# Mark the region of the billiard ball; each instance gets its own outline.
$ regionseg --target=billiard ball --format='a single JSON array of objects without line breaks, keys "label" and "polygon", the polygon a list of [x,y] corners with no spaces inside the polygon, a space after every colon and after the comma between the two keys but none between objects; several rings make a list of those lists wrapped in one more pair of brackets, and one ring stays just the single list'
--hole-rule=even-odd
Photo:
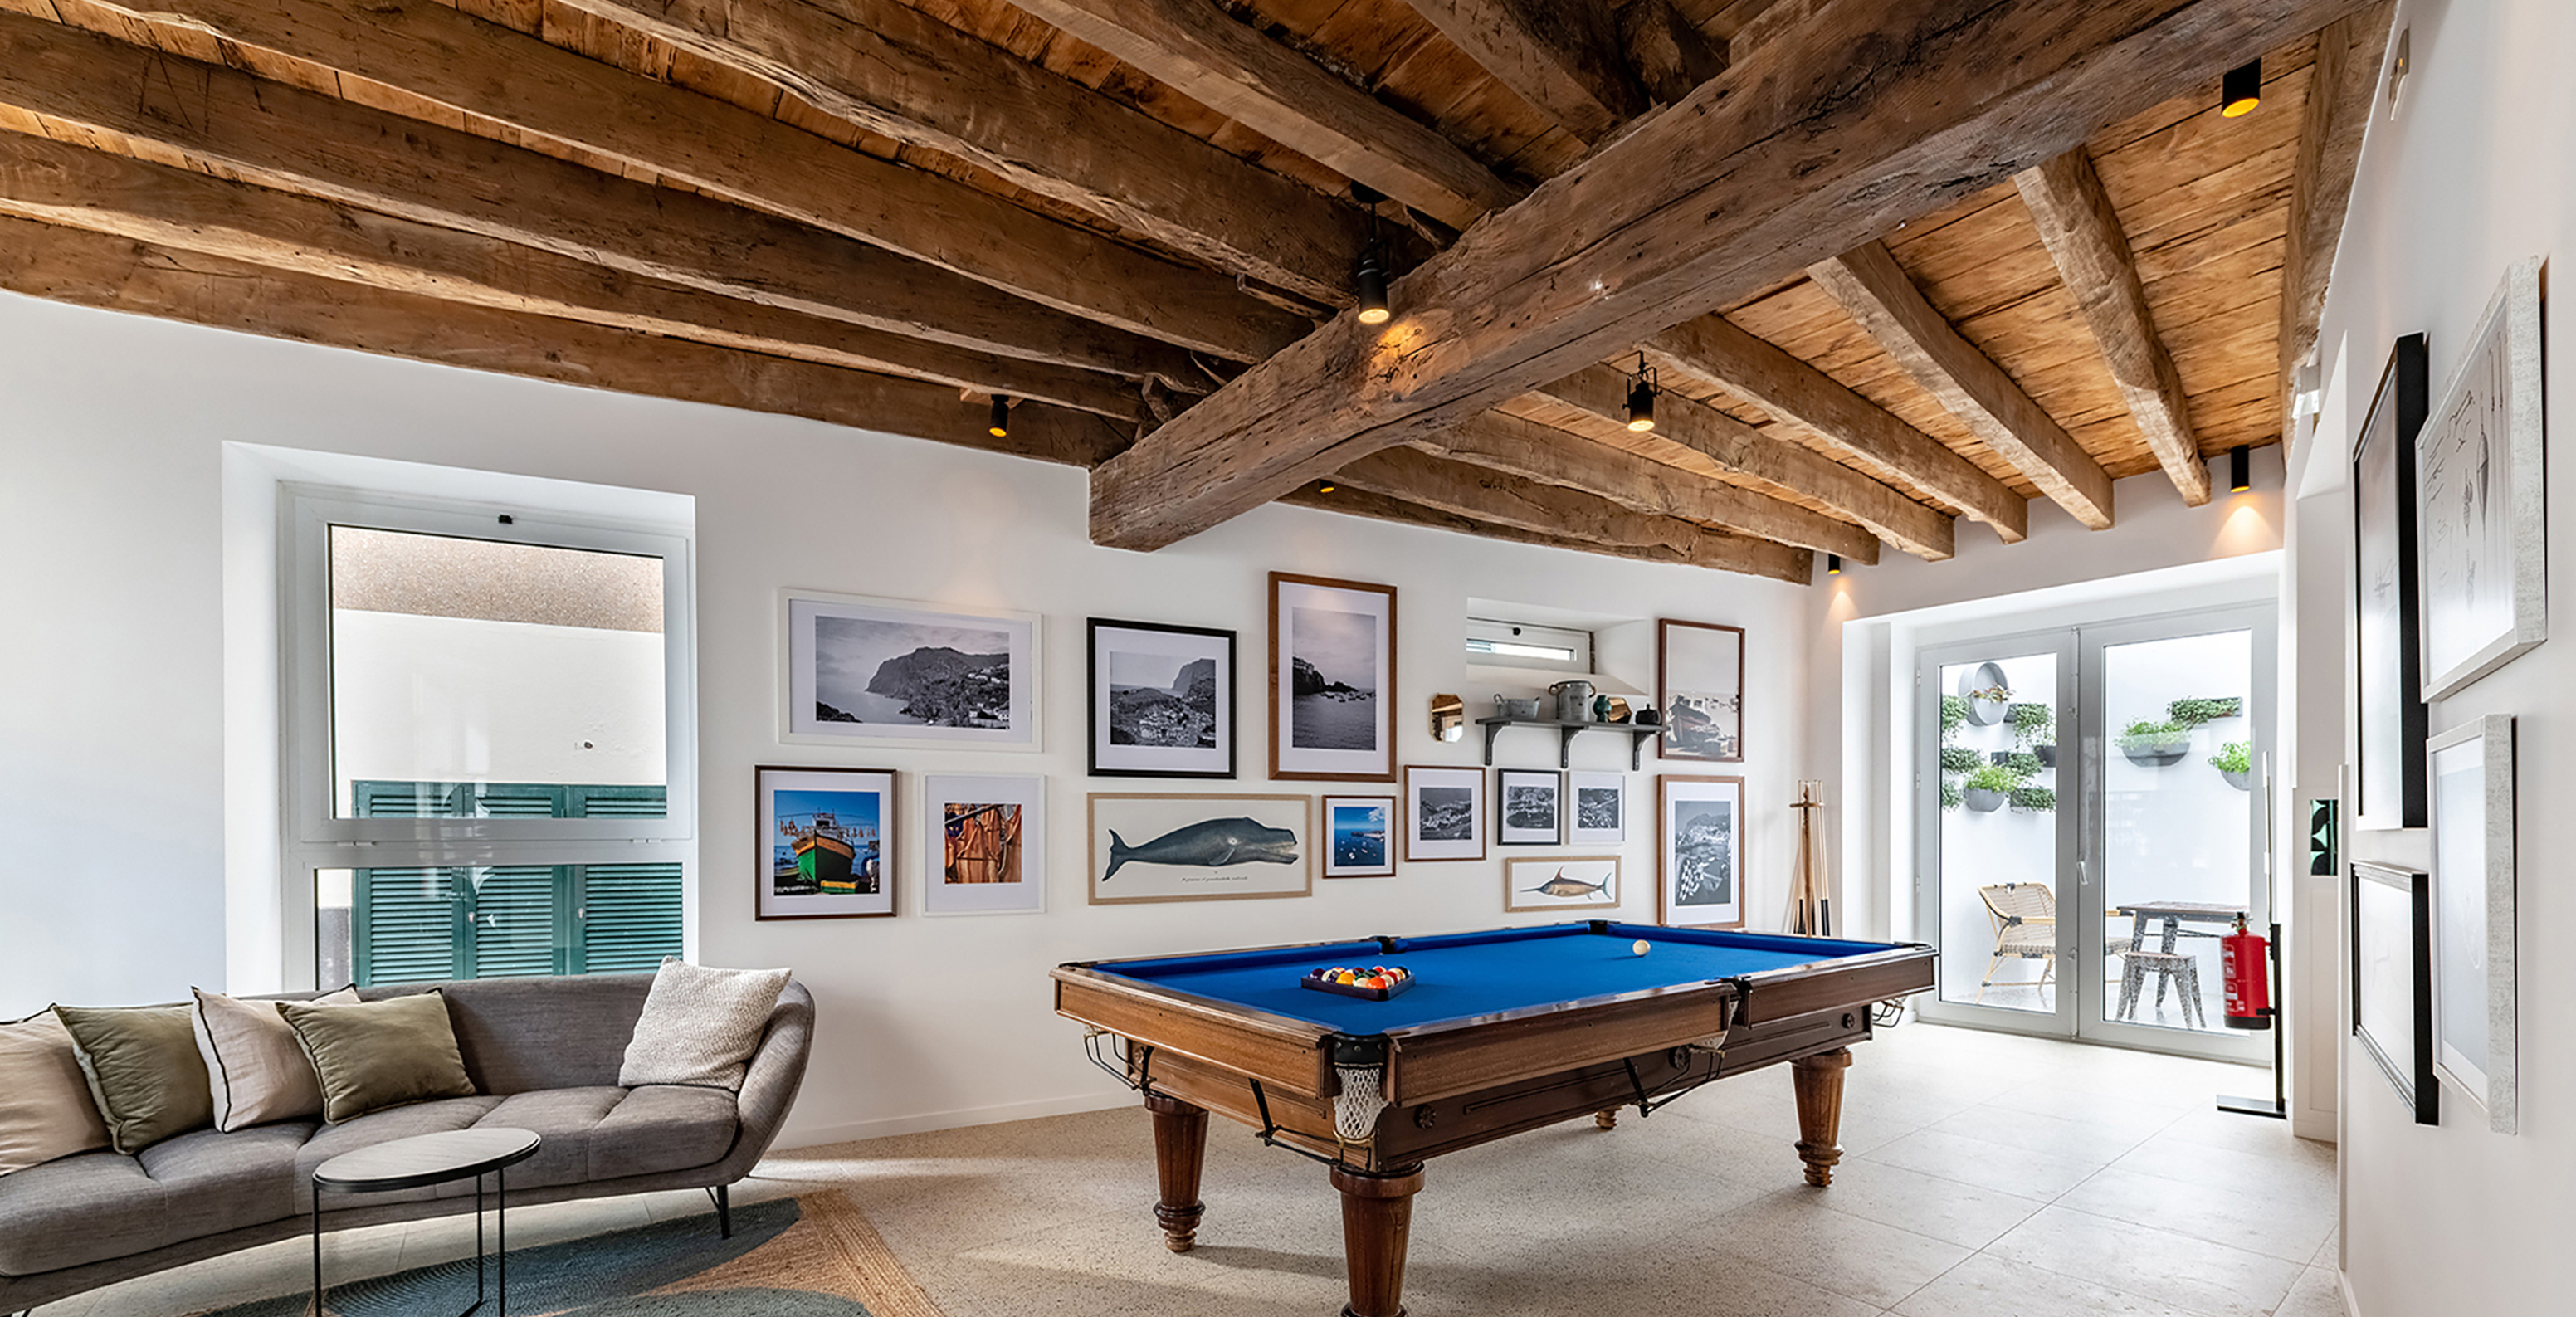
[{"label": "billiard ball", "polygon": [[1634,955],[1642,957],[1649,953],[1651,946],[1648,941],[1640,939],[1632,942],[1632,951]]}]

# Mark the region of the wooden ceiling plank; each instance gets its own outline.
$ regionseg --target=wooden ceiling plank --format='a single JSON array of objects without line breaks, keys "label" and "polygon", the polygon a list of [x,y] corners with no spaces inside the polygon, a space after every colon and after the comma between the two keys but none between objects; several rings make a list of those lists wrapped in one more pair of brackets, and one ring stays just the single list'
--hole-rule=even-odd
[{"label": "wooden ceiling plank", "polygon": [[1619,0],[1616,13],[1625,63],[1652,101],[1665,104],[1678,103],[1700,84],[1722,72],[1728,60],[1726,41],[1710,38],[1666,0]]},{"label": "wooden ceiling plank", "polygon": [[1809,268],[1809,274],[1928,392],[2056,502],[2092,530],[2108,529],[2113,521],[2111,477],[1998,364],[1964,337],[1936,311],[1882,242],[1872,241]]},{"label": "wooden ceiling plank", "polygon": [[2314,73],[2306,100],[2292,176],[2287,246],[2283,266],[2279,342],[2280,433],[2285,443],[2296,437],[2294,382],[2298,369],[2315,348],[2328,282],[2344,226],[2365,129],[2371,119],[2394,16],[2395,0],[2379,0],[2366,8],[2336,21],[2320,33]]},{"label": "wooden ceiling plank", "polygon": [[378,83],[623,165],[913,257],[1056,309],[1237,361],[1257,361],[1309,330],[1311,322],[1248,297],[1226,275],[1149,254],[1082,228],[1039,216],[972,186],[835,145],[765,115],[621,69],[427,0],[356,7],[333,0],[87,0],[91,7],[155,24],[160,32],[191,30],[217,35],[235,52],[267,51]]},{"label": "wooden ceiling plank", "polygon": [[1649,106],[1645,93],[1630,71],[1615,15],[1606,0],[1404,0],[1491,75],[1549,119],[1587,142],[1599,141]]},{"label": "wooden ceiling plank", "polygon": [[2006,542],[2019,542],[2027,533],[2025,500],[1935,438],[1920,431],[1798,357],[1713,313],[1673,327],[1647,339],[1643,349],[1661,372],[1744,397],[1783,422],[1803,428],[1840,450],[1860,457],[1995,528]]},{"label": "wooden ceiling plank", "polygon": [[2189,506],[2203,506],[2210,497],[2210,479],[2192,423],[2184,387],[2173,358],[2156,328],[2139,272],[2117,214],[2085,149],[2078,147],[2016,177],[2015,183],[2065,283],[2076,297],[2107,365],[2149,449]]},{"label": "wooden ceiling plank", "polygon": [[846,238],[707,198],[617,179],[543,154],[138,48],[60,25],[0,14],[0,103],[119,142],[150,145],[237,179],[526,245],[713,292],[936,342],[1125,375],[1185,380],[1202,369],[1185,350],[1018,299],[959,275]]},{"label": "wooden ceiling plank", "polygon": [[1654,563],[1689,566],[1767,576],[1803,585],[1810,579],[1812,565],[1801,571],[1793,561],[1773,561],[1779,552],[1794,555],[1806,552],[1706,531],[1684,547],[1611,545],[1482,521],[1348,486],[1326,496],[1309,485],[1277,499],[1282,504],[1479,537]]}]

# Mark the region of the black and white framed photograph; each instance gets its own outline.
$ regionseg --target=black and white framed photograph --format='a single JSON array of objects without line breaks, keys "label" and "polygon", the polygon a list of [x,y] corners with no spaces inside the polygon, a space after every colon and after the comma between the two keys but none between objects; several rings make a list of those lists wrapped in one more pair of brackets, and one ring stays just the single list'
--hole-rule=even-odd
[{"label": "black and white framed photograph", "polygon": [[1395,796],[1352,796],[1328,795],[1321,797],[1322,825],[1329,847],[1324,856],[1324,878],[1390,877],[1395,874],[1395,853],[1398,800]]},{"label": "black and white framed photograph", "polygon": [[2465,356],[2431,410],[2416,442],[2424,700],[2442,700],[2543,642],[2547,637],[2546,505],[2540,259],[2531,257],[2511,267],[2470,337]]},{"label": "black and white framed photograph", "polygon": [[1659,779],[1659,921],[1668,925],[1732,929],[1744,927],[1744,779],[1740,777],[1668,776]]},{"label": "black and white framed photograph", "polygon": [[1514,858],[1504,862],[1505,910],[1512,913],[1616,907],[1620,901],[1618,882],[1621,862],[1617,856]]},{"label": "black and white framed photograph", "polygon": [[1166,795],[1094,793],[1088,799],[1090,903],[1099,905],[1202,900],[1300,897],[1311,894],[1315,868],[1311,797],[1295,795]]},{"label": "black and white framed photograph", "polygon": [[920,778],[930,850],[926,853],[923,910],[927,915],[1037,913],[1045,909],[1045,778],[1038,775],[929,775]]},{"label": "black and white framed photograph", "polygon": [[1745,631],[1739,627],[1665,619],[1657,621],[1657,704],[1664,726],[1658,752],[1663,758],[1731,762],[1743,759],[1742,731]]},{"label": "black and white framed photograph", "polygon": [[1617,772],[1575,771],[1567,774],[1569,819],[1567,841],[1574,845],[1618,845],[1626,841],[1627,794],[1628,776]]},{"label": "black and white framed photograph", "polygon": [[2435,1063],[2439,1071],[2485,1112],[2492,1131],[2516,1133],[2518,1022],[2516,957],[2515,724],[2510,716],[2488,714],[2428,741],[2434,849],[2433,873]]},{"label": "black and white framed photograph", "polygon": [[1040,750],[1039,616],[1025,613],[788,590],[780,594],[786,634],[782,741],[812,744],[864,743],[1023,751]]},{"label": "black and white framed photograph", "polygon": [[1237,634],[1226,630],[1093,618],[1088,621],[1089,774],[1105,776],[1231,779],[1236,776]]},{"label": "black and white framed photograph", "polygon": [[893,868],[896,773],[887,770],[764,766],[755,769],[756,806],[761,850],[755,917],[760,920],[884,917],[896,914]]},{"label": "black and white framed photograph", "polygon": [[1485,859],[1485,772],[1477,767],[1406,766],[1403,771],[1403,806],[1405,817],[1405,846],[1403,858],[1406,862],[1477,861]]},{"label": "black and white framed photograph", "polygon": [[1270,777],[1282,780],[1396,781],[1394,746],[1396,590],[1390,586],[1274,572],[1270,574]]},{"label": "black and white framed photograph", "polygon": [[2429,880],[2427,874],[2359,861],[2351,865],[2352,1032],[2421,1125],[2438,1124],[2439,1087],[2434,1064]]},{"label": "black and white framed photograph", "polygon": [[1496,839],[1500,845],[1554,845],[1563,843],[1564,773],[1551,770],[1505,769],[1496,770]]},{"label": "black and white framed photograph", "polygon": [[2355,651],[2352,691],[2358,727],[2357,761],[2349,787],[2347,825],[2359,831],[2422,828],[2426,812],[2423,748],[2427,724],[2420,677],[2418,563],[2416,546],[2414,444],[2427,410],[2427,352],[2423,334],[2398,338],[2355,444],[2351,479],[2356,558]]}]

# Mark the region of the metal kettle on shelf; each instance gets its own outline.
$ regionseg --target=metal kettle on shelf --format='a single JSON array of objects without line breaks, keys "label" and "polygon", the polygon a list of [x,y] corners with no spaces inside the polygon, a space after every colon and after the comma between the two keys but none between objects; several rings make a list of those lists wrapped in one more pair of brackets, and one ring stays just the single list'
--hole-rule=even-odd
[{"label": "metal kettle on shelf", "polygon": [[1594,720],[1594,703],[1596,691],[1593,682],[1579,680],[1557,682],[1549,687],[1550,694],[1555,697],[1556,721],[1570,723],[1590,722]]}]

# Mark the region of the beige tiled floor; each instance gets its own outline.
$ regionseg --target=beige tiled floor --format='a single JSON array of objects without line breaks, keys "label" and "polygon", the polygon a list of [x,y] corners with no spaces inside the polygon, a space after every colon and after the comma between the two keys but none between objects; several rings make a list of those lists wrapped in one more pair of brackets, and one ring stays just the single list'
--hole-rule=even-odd
[{"label": "beige tiled floor", "polygon": [[[2265,1079],[2244,1069],[1915,1023],[1856,1049],[1844,1117],[1845,1161],[1829,1191],[1800,1183],[1788,1073],[1779,1068],[1723,1082],[1605,1135],[1581,1121],[1434,1161],[1417,1206],[1406,1297],[1414,1317],[1514,1317],[1599,1311],[1646,1317],[2069,1317],[2342,1317],[2333,1265],[2333,1149],[2293,1139],[2281,1123],[2216,1114],[2214,1092],[2259,1090]],[[850,1192],[950,1317],[1323,1317],[1344,1298],[1337,1206],[1320,1169],[1218,1119],[1211,1127],[1201,1248],[1186,1257],[1165,1252],[1153,1223],[1151,1135],[1142,1111],[1130,1109],[777,1153],[737,1201],[833,1186]],[[41,1317],[159,1317],[298,1288],[305,1280],[303,1244],[289,1242],[48,1307]],[[362,1275],[471,1253],[470,1225],[452,1220],[348,1233],[329,1240],[334,1275]],[[513,1241],[540,1242],[708,1210],[704,1196],[685,1193],[514,1212]]]}]

